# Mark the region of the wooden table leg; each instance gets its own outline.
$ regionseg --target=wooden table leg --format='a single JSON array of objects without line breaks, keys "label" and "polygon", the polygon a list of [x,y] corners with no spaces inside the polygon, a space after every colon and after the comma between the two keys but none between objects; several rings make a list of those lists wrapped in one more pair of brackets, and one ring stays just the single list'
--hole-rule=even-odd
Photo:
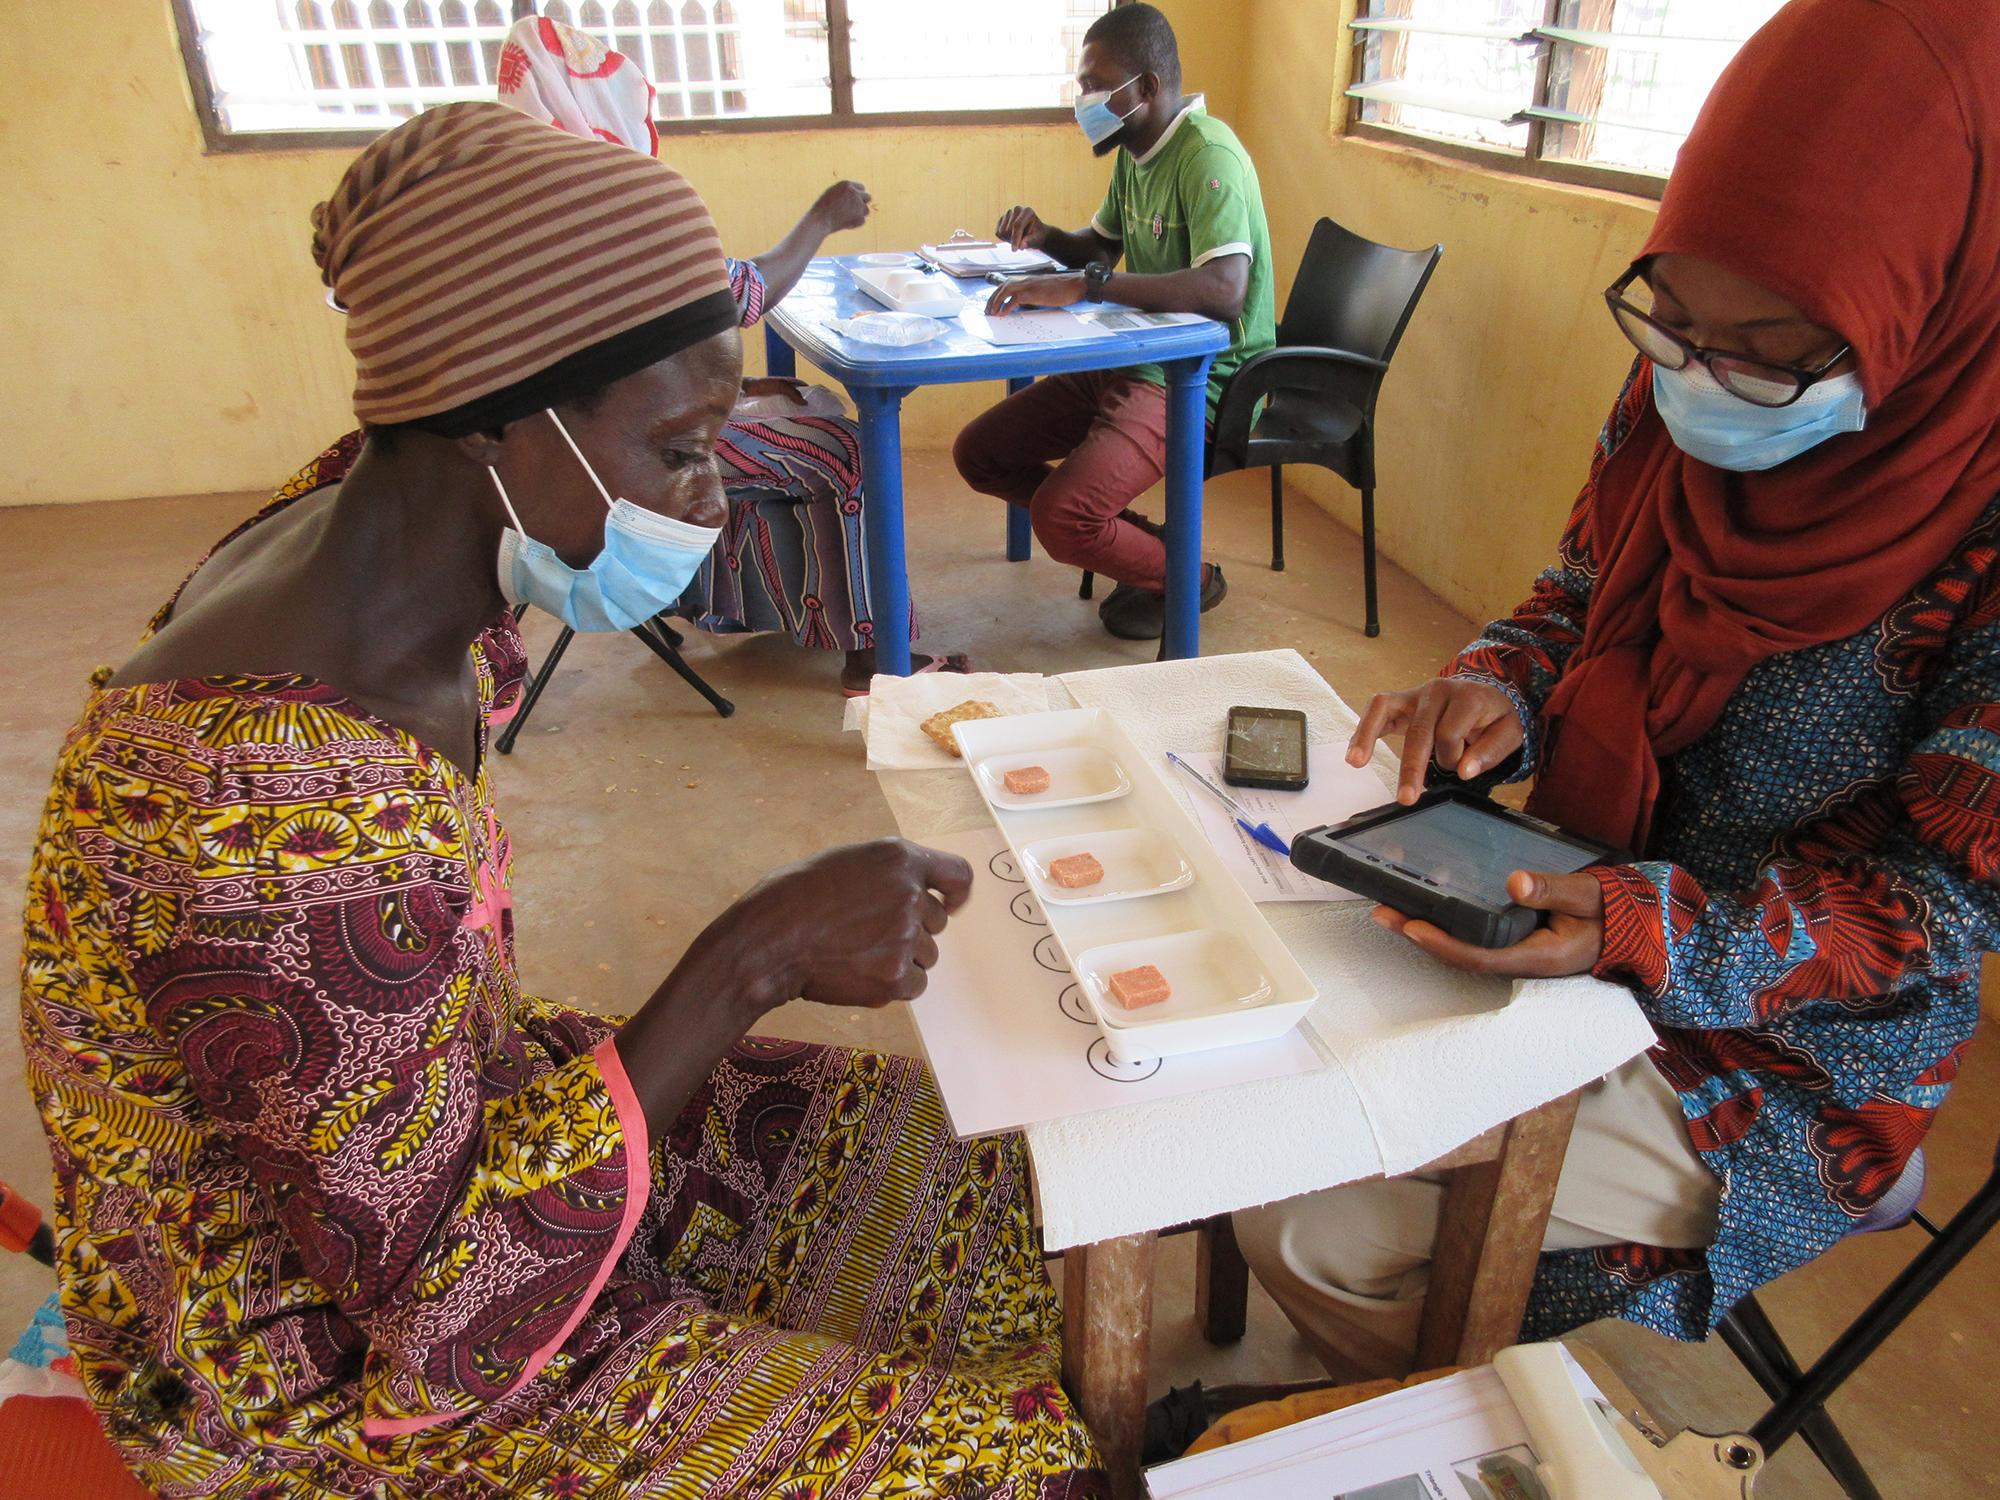
[{"label": "wooden table leg", "polygon": [[1496,1351],[1516,1343],[1580,1094],[1573,1092],[1512,1120],[1498,1158],[1453,1169],[1447,1183],[1435,1245],[1432,1271],[1418,1338],[1416,1369],[1453,1364],[1476,1366],[1489,1362]]},{"label": "wooden table leg", "polygon": [[1148,1232],[1068,1249],[1064,1254],[1063,1374],[1065,1386],[1096,1442],[1116,1500],[1135,1500],[1143,1494],[1140,1465],[1149,1375],[1150,1332],[1156,1234]]}]

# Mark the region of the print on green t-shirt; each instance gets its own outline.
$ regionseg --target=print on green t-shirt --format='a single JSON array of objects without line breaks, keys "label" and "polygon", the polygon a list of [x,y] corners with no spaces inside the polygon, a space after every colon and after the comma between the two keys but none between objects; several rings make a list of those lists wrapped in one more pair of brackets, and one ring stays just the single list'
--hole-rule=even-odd
[{"label": "print on green t-shirt", "polygon": [[[1206,402],[1212,420],[1222,386],[1245,360],[1275,344],[1275,326],[1269,242],[1257,173],[1248,154],[1228,125],[1207,115],[1198,95],[1142,162],[1121,146],[1116,155],[1110,185],[1091,226],[1102,236],[1123,242],[1122,270],[1145,275],[1181,271],[1225,253],[1248,254],[1249,282],[1242,311],[1230,326],[1231,341],[1211,366]],[[1125,373],[1159,384],[1166,383],[1159,365],[1130,367]]]}]

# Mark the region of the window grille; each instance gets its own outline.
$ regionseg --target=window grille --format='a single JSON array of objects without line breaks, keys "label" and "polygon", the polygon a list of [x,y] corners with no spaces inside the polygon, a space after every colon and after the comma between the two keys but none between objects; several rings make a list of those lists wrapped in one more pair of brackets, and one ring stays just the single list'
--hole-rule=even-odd
[{"label": "window grille", "polygon": [[1515,163],[1540,175],[1629,187],[1656,195],[1705,97],[1739,46],[1779,9],[1784,0],[1361,0],[1351,26],[1356,42],[1350,118],[1357,125],[1415,134]]},{"label": "window grille", "polygon": [[934,0],[540,0],[179,0],[174,0],[184,51],[212,146],[227,149],[235,137],[273,145],[281,132],[339,132],[343,137],[383,129],[441,102],[494,98],[501,45],[517,16],[539,13],[593,35],[637,64],[658,91],[657,118],[670,128],[774,120],[801,124],[863,116],[1052,110],[1071,102],[1082,33],[1114,0],[1013,0],[1004,8],[936,4]]}]

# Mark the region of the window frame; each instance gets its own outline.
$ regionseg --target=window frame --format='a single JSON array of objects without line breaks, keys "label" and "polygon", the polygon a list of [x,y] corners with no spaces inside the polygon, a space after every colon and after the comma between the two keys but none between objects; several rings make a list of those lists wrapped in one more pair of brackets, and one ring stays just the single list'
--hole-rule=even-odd
[{"label": "window frame", "polygon": [[[1064,108],[856,113],[853,108],[854,82],[847,0],[825,0],[831,110],[826,114],[742,117],[710,116],[653,121],[660,137],[886,127],[978,126],[1073,123],[1073,111]],[[225,128],[198,39],[200,31],[191,0],[169,0],[178,46],[204,142],[204,154],[363,148],[382,135],[382,130],[341,129],[231,132]],[[540,13],[533,0],[513,0],[510,23]],[[1108,10],[1131,0],[1112,0]]]},{"label": "window frame", "polygon": [[[1351,51],[1348,86],[1342,90],[1344,135],[1389,145],[1412,147],[1493,170],[1566,185],[1612,191],[1656,201],[1662,199],[1668,177],[1638,169],[1614,167],[1544,155],[1552,122],[1539,117],[1528,120],[1526,145],[1522,153],[1359,118],[1368,100],[1346,91],[1369,82],[1365,77],[1367,29],[1356,24],[1374,18],[1361,13],[1367,0],[1344,0],[1341,27],[1347,32]],[[1529,107],[1547,108],[1556,40],[1541,43]],[[1565,0],[1544,0],[1541,28],[1562,27]]]}]

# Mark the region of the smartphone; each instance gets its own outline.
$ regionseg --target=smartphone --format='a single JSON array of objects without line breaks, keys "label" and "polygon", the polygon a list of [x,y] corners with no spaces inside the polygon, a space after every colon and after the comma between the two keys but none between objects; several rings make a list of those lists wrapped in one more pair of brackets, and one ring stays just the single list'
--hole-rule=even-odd
[{"label": "smartphone", "polygon": [[1508,947],[1528,936],[1540,922],[1541,913],[1513,902],[1506,889],[1507,878],[1518,869],[1567,874],[1596,864],[1629,863],[1628,852],[1578,835],[1457,788],[1439,788],[1409,807],[1390,803],[1337,824],[1308,830],[1293,839],[1292,862],[1298,869],[1435,925],[1461,940],[1485,948]]},{"label": "smartphone", "polygon": [[1273,790],[1298,791],[1308,786],[1306,715],[1298,710],[1239,706],[1228,709],[1227,740],[1223,779],[1229,785]]}]

